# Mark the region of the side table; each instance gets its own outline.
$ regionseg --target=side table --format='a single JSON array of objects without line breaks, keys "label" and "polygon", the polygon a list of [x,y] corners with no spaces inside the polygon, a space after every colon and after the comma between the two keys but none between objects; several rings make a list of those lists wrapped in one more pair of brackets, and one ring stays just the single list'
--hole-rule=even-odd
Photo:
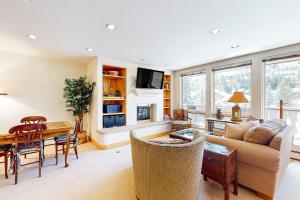
[{"label": "side table", "polygon": [[237,181],[237,168],[236,161],[237,153],[235,149],[225,147],[221,145],[205,142],[205,146],[203,158],[202,171],[203,176],[205,181],[209,178],[221,184],[225,190],[224,195],[224,200],[229,200],[229,186],[232,182],[234,185],[234,194],[238,196]]}]

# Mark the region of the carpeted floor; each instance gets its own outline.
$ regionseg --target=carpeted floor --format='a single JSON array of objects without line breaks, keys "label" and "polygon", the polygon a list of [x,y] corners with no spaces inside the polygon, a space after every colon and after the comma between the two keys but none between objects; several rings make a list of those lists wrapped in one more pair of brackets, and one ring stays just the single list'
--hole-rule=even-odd
[{"label": "carpeted floor", "polygon": [[[72,200],[135,200],[134,185],[132,170],[130,147],[129,145],[110,150],[102,151],[98,150],[90,143],[79,146],[79,160],[76,160],[71,149],[69,160],[70,165],[69,168],[64,168],[63,155],[60,156],[59,164],[55,166],[54,153],[54,146],[46,147],[46,160],[45,165],[42,169],[42,177],[38,179],[38,169],[35,164],[23,167],[21,168],[18,185],[14,185],[14,176],[10,175],[9,179],[4,179],[3,168],[3,163],[0,167],[0,199],[15,200]],[[276,196],[277,200],[300,200],[300,162],[294,161],[289,165],[286,175]],[[223,190],[219,185],[210,181],[208,182],[201,182],[201,185],[198,200],[223,200]],[[239,193],[238,197],[231,194],[230,200],[252,200],[259,199],[253,192],[243,187],[239,187]],[[34,155],[30,155],[26,161],[34,160]]]}]

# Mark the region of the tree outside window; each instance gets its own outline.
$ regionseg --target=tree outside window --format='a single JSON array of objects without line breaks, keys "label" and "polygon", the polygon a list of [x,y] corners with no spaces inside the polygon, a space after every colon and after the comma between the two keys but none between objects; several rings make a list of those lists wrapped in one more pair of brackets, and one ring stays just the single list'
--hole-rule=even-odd
[{"label": "tree outside window", "polygon": [[[251,101],[251,66],[245,66],[247,67],[232,68],[223,70],[215,71],[214,74],[214,109],[221,108],[223,113],[230,114],[233,104],[227,101],[232,95],[235,91],[243,91],[249,102]],[[242,114],[245,115],[249,114],[250,102],[246,104],[239,104],[242,110]]]}]

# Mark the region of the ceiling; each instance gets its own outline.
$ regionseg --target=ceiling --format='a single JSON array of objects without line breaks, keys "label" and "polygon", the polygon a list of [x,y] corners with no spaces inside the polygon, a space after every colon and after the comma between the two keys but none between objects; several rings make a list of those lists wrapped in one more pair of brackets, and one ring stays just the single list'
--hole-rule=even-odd
[{"label": "ceiling", "polygon": [[[99,55],[143,64],[147,64],[170,69],[177,69],[269,49],[300,42],[299,14],[300,0],[228,0],[224,1],[216,0],[87,0],[0,0],[0,51],[11,52],[21,54],[77,59],[86,62],[93,56]],[[212,28],[220,28],[222,32],[213,36],[209,33]],[[116,31],[107,30],[104,25],[110,23],[116,26]],[[27,38],[28,33],[36,35],[39,39],[33,40]],[[239,48],[231,49],[232,44],[240,44]],[[94,48],[93,52],[86,51],[87,47]]]}]

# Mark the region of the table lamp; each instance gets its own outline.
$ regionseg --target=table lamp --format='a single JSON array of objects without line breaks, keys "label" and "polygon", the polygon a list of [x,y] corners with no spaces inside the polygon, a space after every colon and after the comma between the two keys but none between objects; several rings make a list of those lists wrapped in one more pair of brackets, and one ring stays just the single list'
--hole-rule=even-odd
[{"label": "table lamp", "polygon": [[228,101],[229,102],[235,103],[236,105],[232,107],[232,116],[231,120],[234,121],[242,121],[241,116],[241,110],[239,106],[239,103],[247,103],[249,102],[245,96],[243,92],[234,92],[234,93]]}]

